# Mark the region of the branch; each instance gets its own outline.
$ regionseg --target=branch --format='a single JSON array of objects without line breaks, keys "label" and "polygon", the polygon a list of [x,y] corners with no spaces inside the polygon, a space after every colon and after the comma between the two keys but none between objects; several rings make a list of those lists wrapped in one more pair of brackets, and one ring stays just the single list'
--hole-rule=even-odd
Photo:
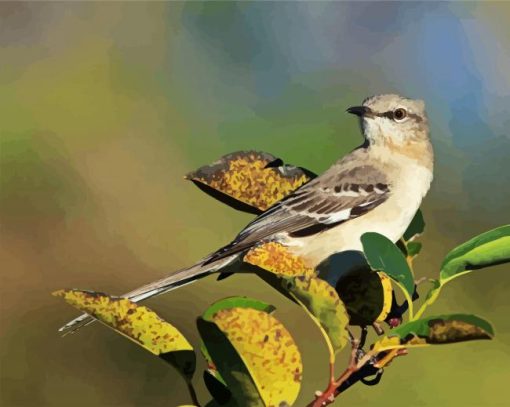
[{"label": "branch", "polygon": [[[351,354],[348,367],[336,380],[331,379],[327,389],[323,392],[318,391],[315,395],[315,400],[309,403],[306,407],[322,407],[333,403],[335,398],[357,382],[360,381],[368,385],[374,385],[379,382],[383,372],[383,368],[389,364],[395,357],[406,355],[407,349],[397,349],[375,353],[371,351],[365,353],[360,346],[360,341],[351,337]],[[374,379],[368,380],[366,378],[375,375]]]},{"label": "branch", "polygon": [[352,339],[351,342],[352,349],[351,350],[351,355],[348,367],[341,375],[338,379],[334,380],[330,380],[328,387],[324,392],[317,391],[315,400],[309,403],[306,407],[320,407],[328,405],[334,402],[335,398],[337,394],[337,389],[355,372],[359,370],[357,364],[358,353],[360,342],[356,339]]}]

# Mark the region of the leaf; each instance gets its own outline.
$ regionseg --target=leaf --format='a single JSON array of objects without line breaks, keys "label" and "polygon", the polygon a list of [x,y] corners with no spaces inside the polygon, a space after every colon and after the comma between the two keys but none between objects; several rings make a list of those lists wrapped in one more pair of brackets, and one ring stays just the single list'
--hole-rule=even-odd
[{"label": "leaf", "polygon": [[380,279],[383,292],[383,302],[380,314],[376,317],[375,322],[381,322],[385,321],[391,311],[393,302],[393,288],[391,284],[390,279],[386,274],[382,272],[378,272],[377,275]]},{"label": "leaf", "polygon": [[144,306],[139,305],[125,298],[111,297],[102,293],[78,290],[60,290],[53,293],[53,295],[64,298],[67,302],[82,311],[87,313],[144,348],[175,366],[186,378],[191,378],[195,370],[196,358],[192,347],[183,335],[173,326],[159,317],[156,313]]},{"label": "leaf", "polygon": [[398,247],[383,235],[373,232],[369,232],[362,235],[361,240],[366,258],[369,264],[373,270],[382,271],[401,285],[407,292],[410,298],[413,296],[415,284],[413,275],[404,256]]},{"label": "leaf", "polygon": [[442,288],[441,283],[436,279],[430,279],[429,281],[432,285],[432,286],[427,293],[425,300],[418,311],[414,316],[415,319],[420,318],[428,306],[432,305],[437,299],[439,295]]},{"label": "leaf", "polygon": [[248,407],[258,407],[264,405],[256,385],[250,374],[250,373],[236,349],[230,342],[227,337],[218,327],[214,322],[207,321],[200,317],[197,321],[197,327],[201,337],[206,344],[216,367],[224,380],[233,397],[240,405],[244,405]]},{"label": "leaf", "polygon": [[302,258],[291,253],[286,247],[279,243],[275,242],[267,242],[250,249],[245,255],[242,261],[246,263],[245,271],[252,271],[272,287],[291,300],[295,301],[282,284],[281,278],[304,275],[307,276],[316,276],[315,269],[307,266]]},{"label": "leaf", "polygon": [[246,307],[240,302],[241,306],[222,309],[213,304],[214,313],[210,308],[197,322],[199,332],[217,368],[238,404],[244,406],[278,406],[286,403],[292,405],[299,393],[302,371],[302,365],[300,353],[292,337],[285,327],[274,317],[263,310]]},{"label": "leaf", "polygon": [[440,276],[440,280],[442,284],[454,278],[480,268],[506,263],[510,261],[510,225],[505,225],[481,234],[473,238],[454,249],[446,256],[441,267]]},{"label": "leaf", "polygon": [[200,350],[203,356],[206,361],[207,367],[207,371],[225,386],[227,386],[225,382],[217,370],[217,369],[214,363],[204,342],[202,341],[200,345]]},{"label": "leaf", "polygon": [[206,347],[204,342],[202,341],[200,344],[200,350],[207,364],[207,366],[209,369],[213,369],[215,370],[216,368],[208,351]]},{"label": "leaf", "polygon": [[284,164],[281,160],[268,153],[251,151],[239,151],[224,156],[210,165],[203,166],[197,170],[186,175],[186,179],[191,180],[202,190],[217,199],[236,209],[256,214],[261,213],[316,176],[310,171],[297,167]]},{"label": "leaf", "polygon": [[404,232],[403,239],[407,242],[413,239],[417,236],[423,233],[425,226],[423,215],[421,210],[419,209],[414,216],[406,231]]},{"label": "leaf", "polygon": [[422,248],[422,243],[418,242],[415,242],[411,241],[406,244],[408,256],[412,258],[413,257],[417,256],[420,252]]},{"label": "leaf", "polygon": [[417,237],[423,233],[425,226],[425,224],[421,210],[418,210],[414,216],[412,220],[404,234],[400,240],[396,244],[403,253],[406,258],[410,261],[419,254],[422,248],[422,243],[414,241],[416,237]]},{"label": "leaf", "polygon": [[203,373],[203,377],[204,383],[217,405],[234,406],[236,405],[232,398],[232,395],[226,384],[224,379],[222,378],[215,365],[204,342],[202,340],[200,347],[201,352],[205,359],[208,367]]},{"label": "leaf", "polygon": [[432,286],[428,292],[425,301],[430,304],[434,302],[436,300],[439,293],[441,287],[441,283],[437,280],[435,279],[430,280]]},{"label": "leaf", "polygon": [[391,309],[393,296],[393,292],[391,284],[388,277],[385,273],[372,271],[369,266],[355,270],[338,280],[335,288],[340,298],[346,306],[350,319],[350,325],[368,326],[377,321],[384,321]]},{"label": "leaf", "polygon": [[204,371],[203,376],[204,383],[207,389],[211,395],[218,404],[223,405],[227,404],[232,399],[232,395],[230,391],[221,377],[218,372],[209,369]]},{"label": "leaf", "polygon": [[375,343],[373,349],[376,352],[397,348],[406,347],[414,347],[438,344],[444,344],[483,339],[491,339],[494,335],[493,329],[489,322],[474,315],[464,314],[450,314],[430,317],[409,322],[391,330],[388,335]]},{"label": "leaf", "polygon": [[218,311],[223,310],[234,308],[250,308],[262,311],[267,313],[271,313],[275,310],[274,306],[259,300],[253,299],[248,297],[232,296],[233,297],[228,297],[218,301],[213,304],[204,312],[202,317],[206,320],[212,320],[212,318]]},{"label": "leaf", "polygon": [[372,271],[362,251],[344,251],[331,256],[320,264],[317,268],[318,277],[326,281],[333,286],[346,307],[350,319],[349,325],[366,326],[375,322],[384,321],[392,309],[393,297],[393,289],[390,279],[385,273]]},{"label": "leaf", "polygon": [[243,261],[250,264],[261,268],[279,276],[285,276],[289,277],[302,275],[307,276],[315,276],[315,270],[312,268],[307,266],[301,258],[291,253],[286,247],[279,243],[275,242],[267,242],[252,249],[244,256]]},{"label": "leaf", "polygon": [[349,317],[345,307],[334,288],[325,281],[315,277],[301,277],[287,278],[285,282],[286,287],[295,297],[317,320],[327,336],[335,353],[339,352],[349,341],[347,329],[349,322]]}]

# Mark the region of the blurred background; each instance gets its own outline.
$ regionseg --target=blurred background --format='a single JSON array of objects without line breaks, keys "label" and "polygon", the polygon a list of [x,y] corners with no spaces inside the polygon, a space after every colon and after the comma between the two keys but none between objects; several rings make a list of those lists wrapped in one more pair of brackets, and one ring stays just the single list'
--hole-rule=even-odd
[{"label": "blurred background", "polygon": [[[174,369],[98,323],[62,340],[55,330],[78,313],[50,292],[65,287],[89,288],[117,295],[190,263],[229,241],[251,218],[208,197],[182,178],[185,173],[237,149],[255,149],[269,152],[319,173],[362,141],[356,120],[343,111],[371,94],[393,92],[426,100],[436,155],[435,182],[422,207],[427,224],[422,253],[417,261],[417,276],[435,276],[444,255],[456,245],[481,232],[509,222],[510,196],[510,3],[457,2],[453,3],[314,2],[284,3],[249,2],[187,3],[0,3],[0,79],[1,357],[0,403],[4,406],[169,406],[190,403],[184,384]],[[337,405],[432,406],[496,406],[508,402],[507,389],[510,378],[510,268],[507,264],[466,276],[449,286],[430,312],[472,312],[492,320],[498,334],[494,340],[416,350],[395,361],[377,387],[356,386],[345,393]],[[305,405],[327,383],[327,355],[319,334],[305,315],[254,276],[242,275],[217,283],[213,277],[147,302],[197,344],[194,320],[211,302],[231,294],[248,295],[276,304],[278,316],[293,333],[304,356],[304,383],[298,405]],[[196,380],[200,398],[207,401],[199,369]]]}]

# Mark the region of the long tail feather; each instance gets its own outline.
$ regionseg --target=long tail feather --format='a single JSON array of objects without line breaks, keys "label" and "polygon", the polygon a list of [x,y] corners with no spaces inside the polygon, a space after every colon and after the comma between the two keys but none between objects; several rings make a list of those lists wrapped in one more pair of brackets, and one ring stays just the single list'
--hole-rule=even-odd
[{"label": "long tail feather", "polygon": [[[142,286],[123,295],[121,297],[127,298],[134,302],[138,302],[165,293],[174,289],[191,283],[227,265],[235,260],[238,256],[231,256],[212,263],[205,264],[204,260],[188,268],[177,271],[161,279]],[[88,314],[84,313],[61,327],[58,331],[63,333],[63,336],[75,332],[79,329],[95,321],[93,317]]]}]

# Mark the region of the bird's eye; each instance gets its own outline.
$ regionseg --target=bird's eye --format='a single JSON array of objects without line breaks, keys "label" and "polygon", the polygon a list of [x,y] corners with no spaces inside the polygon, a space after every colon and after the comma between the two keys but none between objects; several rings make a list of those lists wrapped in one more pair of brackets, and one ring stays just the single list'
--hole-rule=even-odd
[{"label": "bird's eye", "polygon": [[405,109],[401,108],[398,108],[394,110],[393,115],[395,121],[400,121],[404,120],[407,116],[407,112]]}]

